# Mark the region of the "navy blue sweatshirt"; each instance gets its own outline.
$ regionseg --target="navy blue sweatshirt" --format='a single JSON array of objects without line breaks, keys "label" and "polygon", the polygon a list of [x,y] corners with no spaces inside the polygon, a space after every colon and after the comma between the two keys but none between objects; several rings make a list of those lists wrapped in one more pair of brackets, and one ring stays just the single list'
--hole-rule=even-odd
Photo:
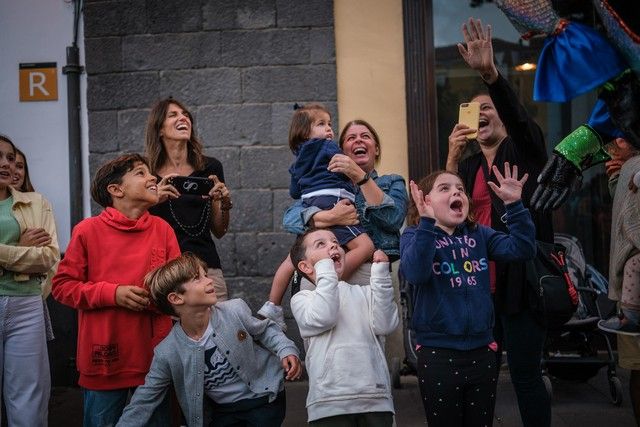
[{"label": "navy blue sweatshirt", "polygon": [[435,220],[423,217],[417,226],[407,227],[401,237],[400,247],[401,257],[401,273],[413,287],[414,303],[412,326],[415,331],[418,343],[425,346],[464,350],[468,350],[484,346],[492,342],[492,331],[494,323],[494,313],[489,284],[488,261],[521,261],[532,259],[536,254],[535,229],[530,213],[519,200],[505,206],[509,235],[481,225],[470,226],[466,222],[458,226],[451,235],[435,225]]},{"label": "navy blue sweatshirt", "polygon": [[323,139],[312,139],[305,142],[300,146],[296,155],[296,159],[289,170],[291,175],[290,194],[293,199],[299,199],[302,195],[323,189],[344,189],[354,194],[358,191],[356,187],[347,176],[342,173],[336,173],[330,172],[327,168],[332,157],[336,154],[343,154],[338,145],[335,141]]}]

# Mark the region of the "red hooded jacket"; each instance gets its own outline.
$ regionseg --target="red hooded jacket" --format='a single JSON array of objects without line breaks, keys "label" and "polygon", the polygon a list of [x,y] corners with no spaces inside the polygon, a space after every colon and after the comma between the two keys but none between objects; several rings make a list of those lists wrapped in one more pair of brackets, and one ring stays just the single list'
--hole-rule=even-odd
[{"label": "red hooded jacket", "polygon": [[117,306],[115,300],[116,288],[121,285],[133,285],[142,287],[144,276],[153,269],[180,255],[180,250],[173,230],[163,219],[151,215],[147,212],[137,220],[129,219],[116,209],[109,207],[99,215],[84,220],[74,227],[71,240],[53,281],[52,293],[55,299],[78,310],[77,368],[80,373],[79,386],[95,390],[108,390],[142,385],[149,369],[153,354],[153,349],[168,333],[172,325],[170,317],[151,309],[138,312]]}]

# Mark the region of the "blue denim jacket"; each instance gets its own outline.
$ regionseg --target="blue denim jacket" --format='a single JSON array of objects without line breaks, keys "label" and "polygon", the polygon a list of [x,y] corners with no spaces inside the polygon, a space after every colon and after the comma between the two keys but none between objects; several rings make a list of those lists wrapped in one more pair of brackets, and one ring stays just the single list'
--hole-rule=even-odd
[{"label": "blue denim jacket", "polygon": [[[400,235],[399,231],[404,221],[407,211],[408,195],[404,178],[399,175],[393,174],[379,176],[375,170],[371,173],[371,177],[385,194],[380,205],[368,205],[361,192],[357,192],[355,202],[360,222],[363,226],[374,243],[376,249],[380,249],[393,261],[399,258],[399,241]],[[296,200],[294,204],[286,210],[283,219],[283,228],[289,232],[296,234],[303,234],[306,225],[315,213],[322,210],[316,207],[303,208],[300,200]]]}]

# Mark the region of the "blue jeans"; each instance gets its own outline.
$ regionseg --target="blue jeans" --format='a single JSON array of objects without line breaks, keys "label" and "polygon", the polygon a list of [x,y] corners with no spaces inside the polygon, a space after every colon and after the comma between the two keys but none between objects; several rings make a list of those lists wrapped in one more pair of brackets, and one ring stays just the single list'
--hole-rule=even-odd
[{"label": "blue jeans", "polygon": [[[83,389],[83,395],[84,399],[83,422],[83,427],[108,427],[115,426],[121,416],[126,405],[129,394],[135,391],[136,387],[112,390],[95,390]],[[165,398],[156,409],[146,426],[153,427],[162,427],[170,425],[169,396],[167,392]]]}]

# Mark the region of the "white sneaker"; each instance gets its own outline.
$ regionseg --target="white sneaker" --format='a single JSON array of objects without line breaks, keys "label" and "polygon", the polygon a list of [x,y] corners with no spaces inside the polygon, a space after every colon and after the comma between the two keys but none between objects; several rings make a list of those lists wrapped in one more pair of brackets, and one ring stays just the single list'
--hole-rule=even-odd
[{"label": "white sneaker", "polygon": [[272,320],[286,333],[287,327],[284,319],[284,315],[282,307],[271,302],[267,300],[257,313],[261,316],[265,318]]}]

